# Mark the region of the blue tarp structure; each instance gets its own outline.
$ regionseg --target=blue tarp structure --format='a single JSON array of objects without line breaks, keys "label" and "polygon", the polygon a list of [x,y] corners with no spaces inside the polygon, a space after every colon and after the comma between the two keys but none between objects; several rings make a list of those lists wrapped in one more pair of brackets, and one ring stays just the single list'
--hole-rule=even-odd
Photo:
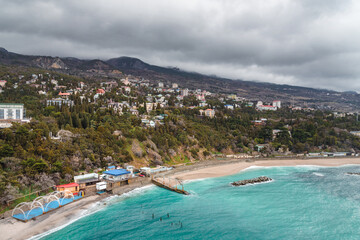
[{"label": "blue tarp structure", "polygon": [[59,203],[60,201],[61,206],[63,206],[79,199],[83,197],[81,196],[74,196],[74,199],[70,198],[60,198],[59,201],[55,200],[51,202],[44,206],[44,212],[43,209],[40,207],[34,208],[30,210],[24,212],[24,215],[23,213],[19,213],[12,216],[15,218],[24,221],[26,221],[41,215],[55,209],[60,207]]},{"label": "blue tarp structure", "polygon": [[114,176],[118,176],[126,174],[130,174],[130,172],[125,169],[114,169],[116,170],[111,170],[103,172],[103,174],[111,175]]}]

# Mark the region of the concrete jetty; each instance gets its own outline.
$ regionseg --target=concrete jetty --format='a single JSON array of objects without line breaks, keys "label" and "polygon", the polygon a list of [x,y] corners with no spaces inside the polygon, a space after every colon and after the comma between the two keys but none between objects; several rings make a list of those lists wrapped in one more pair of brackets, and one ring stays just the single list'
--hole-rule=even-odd
[{"label": "concrete jetty", "polygon": [[[153,177],[152,179],[152,183],[158,186],[168,190],[176,192],[182,194],[186,195],[190,195],[190,193],[184,190],[184,188],[182,183],[180,180],[176,179],[161,177]],[[182,186],[180,187],[182,188],[178,188],[178,185]]]}]

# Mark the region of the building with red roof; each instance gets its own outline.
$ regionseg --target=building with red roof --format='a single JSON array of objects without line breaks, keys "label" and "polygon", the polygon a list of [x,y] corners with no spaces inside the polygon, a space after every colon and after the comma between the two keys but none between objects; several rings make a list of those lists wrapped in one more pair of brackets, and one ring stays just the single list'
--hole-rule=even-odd
[{"label": "building with red roof", "polygon": [[103,89],[98,89],[97,88],[96,93],[101,94],[105,94],[105,90]]},{"label": "building with red roof", "polygon": [[70,96],[70,93],[63,93],[60,91],[58,95],[61,96]]},{"label": "building with red roof", "polygon": [[73,193],[75,193],[79,192],[79,184],[74,182],[72,183],[60,185],[57,185],[56,187],[57,191],[63,191],[67,190]]},{"label": "building with red roof", "polygon": [[215,116],[215,110],[211,109],[206,109],[204,112],[205,116],[212,118]]},{"label": "building with red roof", "polygon": [[6,85],[7,81],[5,80],[0,80],[0,86],[3,87]]}]

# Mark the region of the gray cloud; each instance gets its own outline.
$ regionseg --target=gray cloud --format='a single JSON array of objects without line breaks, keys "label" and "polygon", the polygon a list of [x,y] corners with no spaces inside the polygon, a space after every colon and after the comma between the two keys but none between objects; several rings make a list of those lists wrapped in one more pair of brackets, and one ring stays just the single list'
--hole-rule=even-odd
[{"label": "gray cloud", "polygon": [[28,54],[107,59],[124,55],[138,57],[150,63],[166,66],[177,66],[183,69],[238,79],[263,81],[342,90],[360,90],[360,69],[358,65],[360,58],[360,31],[358,30],[360,2],[347,0],[321,0],[317,1],[303,0],[194,0],[189,1],[161,0],[150,1],[146,0],[114,0],[102,1],[90,0],[64,1],[38,0],[29,1],[21,0],[0,0],[0,45],[11,51]]}]

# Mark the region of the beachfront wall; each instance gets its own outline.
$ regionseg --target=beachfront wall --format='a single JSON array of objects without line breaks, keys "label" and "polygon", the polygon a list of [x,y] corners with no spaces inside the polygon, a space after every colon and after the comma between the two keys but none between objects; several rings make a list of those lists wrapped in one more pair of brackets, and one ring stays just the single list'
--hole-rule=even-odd
[{"label": "beachfront wall", "polygon": [[128,185],[129,185],[129,181],[127,180],[123,180],[125,181],[106,181],[107,183],[106,190],[108,191],[112,191],[114,189]]}]

